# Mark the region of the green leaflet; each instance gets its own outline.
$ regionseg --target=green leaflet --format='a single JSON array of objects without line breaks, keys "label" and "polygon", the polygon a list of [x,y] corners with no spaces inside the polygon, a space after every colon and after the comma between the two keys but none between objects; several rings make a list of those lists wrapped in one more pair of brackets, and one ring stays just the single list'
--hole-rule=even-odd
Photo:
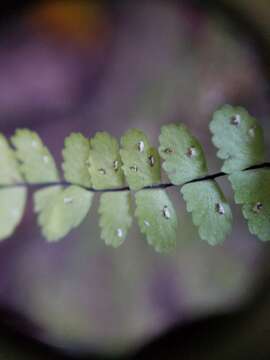
[{"label": "green leaflet", "polygon": [[72,229],[80,225],[88,213],[92,203],[93,193],[92,193],[77,186],[70,186],[65,189],[58,186],[50,187],[37,191],[34,195],[35,210],[38,214],[38,222],[41,227],[43,234],[48,241],[56,241],[67,235]]},{"label": "green leaflet", "polygon": [[250,203],[255,202],[259,200],[261,201],[266,198],[270,195],[270,169],[257,169],[255,170],[251,170],[235,172],[228,177],[230,181],[235,192],[235,200],[237,204]]},{"label": "green leaflet", "polygon": [[170,124],[162,127],[161,130],[161,134],[159,138],[160,143],[159,152],[160,156],[165,160],[162,166],[172,183],[176,185],[184,184],[185,182],[204,176],[207,172],[207,166],[203,150],[199,142],[190,133],[184,124],[175,125],[177,124]]},{"label": "green leaflet", "polygon": [[265,152],[264,145],[263,132],[259,124],[256,119],[249,115],[247,111],[241,107],[233,107],[229,105],[226,105],[214,113],[213,119],[210,124],[210,129],[213,134],[212,140],[214,144],[218,149],[217,156],[225,161],[221,171],[228,173],[230,173],[244,169],[264,161]]},{"label": "green leaflet", "polygon": [[248,222],[248,225],[250,233],[257,236],[260,240],[265,241],[269,241],[270,239],[270,209],[269,202],[264,205],[263,211],[258,206],[256,211],[255,209],[256,209],[253,204],[245,204],[242,206],[242,210],[244,217]]},{"label": "green leaflet", "polygon": [[142,131],[137,129],[130,129],[121,139],[121,145],[122,147],[120,151],[123,163],[123,168],[126,178],[127,182],[129,186],[132,190],[138,190],[146,186],[149,186],[160,182],[161,177],[160,168],[160,158],[158,153],[156,149],[150,146],[148,139]]},{"label": "green leaflet", "polygon": [[145,234],[148,242],[151,245],[159,252],[167,252],[172,250],[176,245],[177,217],[173,206],[165,190],[142,190],[135,193],[136,205],[137,205],[135,213],[138,221],[141,232]]},{"label": "green leaflet", "polygon": [[181,190],[182,193],[187,205],[187,210],[192,213],[192,218],[193,222],[199,229],[199,234],[202,240],[206,240],[210,245],[214,245],[222,243],[226,236],[231,232],[232,224],[232,215],[231,210],[221,190],[216,182],[210,180],[208,181],[196,182],[184,185]]},{"label": "green leaflet", "polygon": [[89,169],[92,179],[93,185],[96,189],[113,188],[121,187],[124,183],[124,176],[121,167],[122,164],[119,152],[119,146],[117,140],[109,134],[105,132],[96,133],[95,137],[90,140],[90,147],[91,145],[89,160],[90,167]]},{"label": "green leaflet", "polygon": [[[21,187],[7,188],[0,188],[0,240],[4,240],[13,234],[23,215],[26,203],[27,191],[26,189]],[[11,185],[24,181],[19,171],[19,165],[13,150],[12,150],[4,136],[0,133],[0,185]]]},{"label": "green leaflet", "polygon": [[86,187],[90,187],[92,184],[88,166],[90,151],[90,144],[89,140],[85,138],[82,134],[78,133],[73,133],[65,139],[65,147],[63,151],[63,156],[64,160],[63,165],[64,174],[65,178],[68,182]]},{"label": "green leaflet", "polygon": [[[124,174],[122,168],[122,163],[119,151],[119,146],[117,140],[107,133],[103,132],[104,133],[97,133],[93,139],[91,139],[91,147],[89,159],[91,175],[94,187],[98,189],[109,188],[118,188],[124,185]],[[101,194],[99,212],[100,216],[101,238],[104,239],[106,244],[115,247],[115,248],[121,245],[126,238],[128,230],[131,225],[132,219],[130,213],[130,194],[126,192],[114,192]]]},{"label": "green leaflet", "polygon": [[127,235],[129,229],[132,223],[131,208],[131,200],[130,193],[126,191],[121,192],[110,192],[102,194],[100,200],[99,212],[100,216],[101,238],[104,239],[106,244],[115,247],[119,247],[124,241]]},{"label": "green leaflet", "polygon": [[19,165],[18,163],[14,152],[9,145],[8,142],[5,137],[1,134],[0,135],[0,184],[4,185],[8,185],[17,183],[22,181],[23,180],[19,170]]},{"label": "green leaflet", "polygon": [[23,215],[25,207],[26,201],[26,197],[27,193],[26,188],[16,187],[14,188],[0,188],[0,240],[4,240],[13,234]]},{"label": "green leaflet", "polygon": [[11,139],[12,143],[16,149],[16,153],[17,157],[21,163],[21,171],[29,183],[42,183],[58,181],[59,179],[58,172],[53,158],[48,149],[45,147],[40,138],[36,133],[26,129],[19,129]]},{"label": "green leaflet", "polygon": [[250,170],[242,172],[236,172],[230,175],[229,179],[232,185],[235,195],[235,202],[242,205],[242,211],[245,218],[248,222],[249,231],[264,241],[270,240],[270,169],[258,169],[256,170]]}]

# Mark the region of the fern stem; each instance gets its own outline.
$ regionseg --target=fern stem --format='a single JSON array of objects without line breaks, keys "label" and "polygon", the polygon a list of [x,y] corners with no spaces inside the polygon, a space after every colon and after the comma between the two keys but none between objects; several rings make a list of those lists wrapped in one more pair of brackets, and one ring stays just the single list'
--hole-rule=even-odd
[{"label": "fern stem", "polygon": [[[229,175],[223,172],[217,172],[219,173],[210,174],[203,177],[193,179],[184,183],[180,185],[175,185],[171,183],[161,183],[147,186],[142,189],[165,189],[170,187],[179,186],[183,186],[190,183],[199,182],[209,180],[213,180],[217,178],[222,177]],[[77,185],[66,181],[61,181],[57,182],[37,183],[30,183],[22,182],[14,184],[1,184],[0,189],[19,187],[25,187],[34,189],[39,188],[43,188],[53,186],[62,186],[67,187],[65,186]],[[118,188],[97,189],[89,187],[85,187],[78,185],[86,190],[97,193],[110,192],[132,191],[128,186]],[[242,171],[265,168],[270,168],[270,162],[266,162],[261,164],[259,164],[245,169]]]}]

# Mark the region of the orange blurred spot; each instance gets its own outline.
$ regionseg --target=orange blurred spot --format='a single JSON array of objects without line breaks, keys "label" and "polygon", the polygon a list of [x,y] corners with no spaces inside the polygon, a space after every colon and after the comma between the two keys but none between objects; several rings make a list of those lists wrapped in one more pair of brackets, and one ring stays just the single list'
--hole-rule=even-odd
[{"label": "orange blurred spot", "polygon": [[31,10],[25,19],[33,26],[39,30],[51,35],[56,39],[72,41],[82,45],[93,46],[103,41],[106,34],[111,33],[108,31],[109,21],[105,7],[96,2],[76,1],[49,1],[31,9]]}]

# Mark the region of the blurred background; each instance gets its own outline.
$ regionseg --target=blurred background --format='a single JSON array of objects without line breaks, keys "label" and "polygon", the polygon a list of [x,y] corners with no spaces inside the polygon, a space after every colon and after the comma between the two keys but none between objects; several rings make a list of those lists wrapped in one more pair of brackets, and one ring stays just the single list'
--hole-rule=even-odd
[{"label": "blurred background", "polygon": [[[118,137],[131,127],[142,128],[156,146],[161,124],[183,121],[199,139],[206,151],[210,173],[218,172],[221,164],[212,145],[208,125],[213,111],[225,103],[244,106],[259,119],[265,131],[268,159],[270,143],[270,0],[184,1],[162,0],[136,1],[76,1],[38,1],[18,3],[4,2],[0,19],[0,131],[9,137],[17,127],[27,127],[39,133],[54,155],[60,168],[64,138],[74,130],[90,137],[97,131],[107,131]],[[90,353],[128,358],[173,359],[183,354],[183,359],[269,359],[270,349],[268,338],[270,330],[269,247],[250,235],[238,207],[234,206],[234,231],[222,246],[211,247],[200,240],[178,192],[173,188],[169,192],[179,215],[177,250],[171,256],[154,253],[140,234],[135,221],[125,244],[117,250],[106,247],[100,238],[97,217],[98,195],[86,221],[61,242],[50,245],[41,237],[32,208],[31,197],[22,223],[13,237],[0,244],[0,309],[0,359],[50,359],[89,357]],[[219,181],[232,204],[232,192],[225,177]]]}]

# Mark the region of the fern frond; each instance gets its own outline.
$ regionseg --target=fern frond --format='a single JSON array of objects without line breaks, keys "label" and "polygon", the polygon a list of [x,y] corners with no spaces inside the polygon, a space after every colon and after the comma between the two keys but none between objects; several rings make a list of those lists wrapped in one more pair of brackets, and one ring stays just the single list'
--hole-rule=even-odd
[{"label": "fern frond", "polygon": [[[141,130],[131,129],[124,134],[119,145],[117,139],[105,132],[98,132],[91,140],[78,133],[71,134],[65,141],[62,166],[65,180],[61,180],[56,164],[51,153],[36,133],[27,129],[19,129],[11,139],[14,149],[10,145],[4,135],[0,134],[0,240],[5,239],[13,234],[24,213],[28,187],[42,187],[34,193],[34,206],[43,235],[49,241],[56,241],[64,237],[72,230],[80,225],[90,210],[95,192],[101,192],[99,209],[101,236],[106,244],[116,248],[124,242],[132,223],[131,201],[134,195],[136,204],[135,215],[140,229],[149,243],[159,252],[167,252],[175,247],[177,235],[177,215],[165,189],[171,186],[177,186],[182,194],[195,226],[197,226],[200,238],[212,245],[221,244],[230,233],[232,228],[232,212],[229,204],[215,178],[228,174],[234,191],[236,203],[241,205],[243,214],[248,223],[250,232],[262,240],[270,240],[270,163],[264,163],[265,153],[262,130],[258,122],[242,108],[226,105],[214,113],[210,126],[213,143],[218,149],[218,157],[224,161],[221,173],[211,175],[207,174],[207,163],[201,144],[183,124],[168,124],[161,128],[159,151],[152,147],[147,137]],[[161,168],[165,171],[172,183],[161,183]]]}]

